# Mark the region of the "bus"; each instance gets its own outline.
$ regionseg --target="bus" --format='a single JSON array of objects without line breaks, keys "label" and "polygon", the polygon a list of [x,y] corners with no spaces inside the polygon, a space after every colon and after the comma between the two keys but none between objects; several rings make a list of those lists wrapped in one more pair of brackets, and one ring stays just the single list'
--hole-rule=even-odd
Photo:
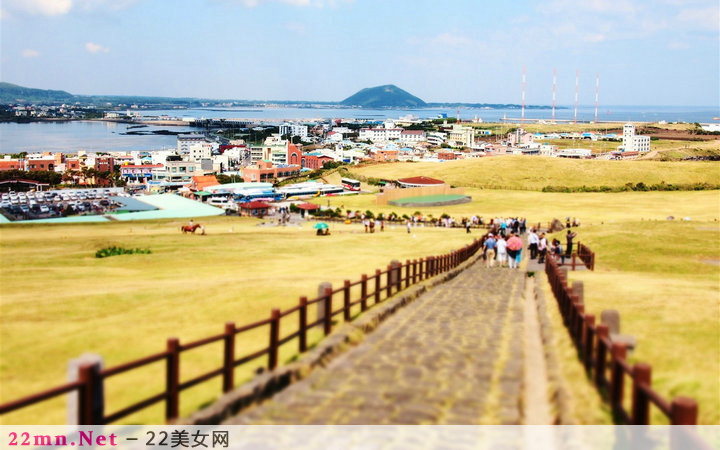
[{"label": "bus", "polygon": [[361,190],[360,185],[360,181],[354,179],[346,178],[342,178],[341,181],[342,185],[346,190],[355,191],[359,191]]}]

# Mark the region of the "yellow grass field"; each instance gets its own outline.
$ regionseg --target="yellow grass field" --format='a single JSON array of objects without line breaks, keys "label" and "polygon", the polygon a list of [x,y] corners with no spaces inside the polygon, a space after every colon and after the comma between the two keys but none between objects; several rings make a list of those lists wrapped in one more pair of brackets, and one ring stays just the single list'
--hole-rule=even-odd
[{"label": "yellow grass field", "polygon": [[[652,386],[668,400],[677,395],[693,397],[699,402],[699,422],[705,424],[720,424],[720,295],[720,227],[717,223],[667,222],[630,222],[578,228],[578,238],[596,252],[596,271],[570,272],[569,280],[582,280],[585,285],[586,311],[594,313],[598,319],[603,309],[618,309],[621,319],[621,332],[635,336],[638,342],[637,349],[631,354],[630,362],[649,362],[653,367]],[[653,407],[653,423],[665,423],[660,412]],[[563,232],[556,235],[564,243]]]},{"label": "yellow grass field", "polygon": [[619,221],[664,220],[669,216],[680,218],[689,217],[693,220],[711,221],[720,219],[720,191],[629,192],[609,193],[551,193],[518,191],[486,190],[467,188],[466,194],[472,196],[472,202],[458,205],[434,207],[404,207],[389,205],[379,206],[375,204],[375,194],[351,196],[331,197],[314,202],[321,205],[344,210],[356,210],[388,213],[395,212],[401,216],[405,214],[410,215],[417,211],[427,216],[440,217],[444,212],[456,218],[469,217],[474,214],[486,218],[497,216],[514,216],[527,217],[532,223],[541,222],[546,223],[554,218],[564,219],[568,216],[577,218],[584,224]]},{"label": "yellow grass field", "polygon": [[648,185],[664,182],[670,184],[708,183],[716,185],[720,184],[720,162],[681,162],[579,160],[543,157],[503,156],[438,163],[421,163],[403,162],[373,165],[351,169],[351,172],[367,177],[394,179],[421,175],[441,179],[454,186],[477,187],[493,186],[520,189],[540,190],[546,186],[565,186],[570,187],[593,186],[622,186],[628,183],[637,183],[642,182]]},{"label": "yellow grass field", "polygon": [[[181,343],[222,333],[226,321],[234,321],[238,326],[267,318],[272,307],[286,308],[297,305],[299,295],[316,296],[319,282],[330,281],[337,287],[345,277],[354,281],[378,268],[385,268],[391,259],[419,258],[458,248],[471,241],[461,230],[420,229],[412,236],[400,228],[366,236],[358,226],[331,226],[332,236],[316,237],[311,223],[293,227],[257,227],[257,219],[216,217],[203,219],[208,236],[180,234],[180,221],[156,221],[100,224],[0,226],[0,261],[2,312],[0,316],[0,402],[8,401],[64,383],[67,361],[87,351],[103,355],[106,368],[164,350],[167,337],[178,337]],[[106,414],[164,390],[164,363],[159,363],[108,380]],[[1,417],[4,424],[36,423],[61,424],[65,419],[65,398],[60,398]],[[221,366],[222,343],[216,343],[181,355],[181,377],[185,380]],[[181,411],[185,416],[218,396],[221,391],[220,377],[181,393]],[[238,335],[236,346],[238,357],[266,346],[269,332],[266,327],[256,332]],[[152,254],[126,255],[95,259],[94,251],[109,245],[151,249]],[[127,423],[161,423],[164,419],[162,404],[128,417]],[[238,382],[249,377],[256,367],[266,364],[264,358],[237,373]],[[296,354],[297,343],[290,343],[282,348],[281,362]],[[291,329],[280,325],[283,336],[295,330],[297,316],[288,316]],[[309,318],[314,320],[314,307]]]}]

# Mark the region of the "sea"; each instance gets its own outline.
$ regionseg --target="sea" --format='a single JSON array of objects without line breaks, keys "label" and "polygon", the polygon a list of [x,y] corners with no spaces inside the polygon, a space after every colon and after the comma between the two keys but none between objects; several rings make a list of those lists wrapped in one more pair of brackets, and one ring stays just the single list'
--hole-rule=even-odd
[{"label": "sea", "polygon": [[[100,152],[141,150],[152,151],[175,148],[177,139],[174,133],[187,133],[199,129],[183,126],[150,126],[139,128],[132,124],[98,121],[66,121],[62,122],[0,123],[0,153],[39,152],[46,151],[72,153],[82,150]],[[138,110],[140,115],[150,117],[166,117],[182,119],[248,119],[269,124],[276,124],[291,120],[310,122],[331,119],[358,119],[381,122],[386,119],[396,119],[410,115],[420,118],[436,118],[446,116],[451,121],[457,116],[458,110],[454,108],[380,109],[318,107],[314,108],[268,107],[214,108],[155,110]],[[720,112],[717,107],[638,106],[609,106],[598,109],[599,122],[609,121],[717,123]],[[497,122],[503,119],[520,121],[521,111],[516,108],[460,108],[459,113],[462,120],[480,119],[485,122]],[[525,119],[532,119],[550,120],[553,112],[549,109],[525,109]],[[595,106],[580,106],[578,110],[578,121],[585,122],[594,121]],[[574,120],[574,108],[556,108],[555,115],[556,120]],[[151,134],[155,131],[173,134]],[[143,134],[126,134],[139,132]]]}]

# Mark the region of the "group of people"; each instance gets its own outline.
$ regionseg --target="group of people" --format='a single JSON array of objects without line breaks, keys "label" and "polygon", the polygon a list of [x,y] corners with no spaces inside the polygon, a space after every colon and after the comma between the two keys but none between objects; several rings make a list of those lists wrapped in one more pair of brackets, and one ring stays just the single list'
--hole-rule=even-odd
[{"label": "group of people", "polygon": [[512,269],[517,269],[521,260],[523,244],[522,240],[515,231],[509,231],[507,239],[505,237],[506,233],[489,233],[483,237],[483,256],[487,268],[494,267],[496,259],[501,267],[507,266]]},{"label": "group of people", "polygon": [[384,220],[378,219],[374,219],[363,217],[362,220],[365,229],[365,233],[374,233],[377,227],[380,231],[384,231],[385,227]]},{"label": "group of people", "polygon": [[548,252],[555,258],[560,260],[563,265],[566,258],[572,257],[573,241],[578,234],[569,229],[567,229],[565,252],[559,239],[554,239],[548,244],[546,236],[543,232],[537,233],[535,229],[531,229],[528,238],[530,254],[530,259],[538,258],[538,263],[544,263]]}]

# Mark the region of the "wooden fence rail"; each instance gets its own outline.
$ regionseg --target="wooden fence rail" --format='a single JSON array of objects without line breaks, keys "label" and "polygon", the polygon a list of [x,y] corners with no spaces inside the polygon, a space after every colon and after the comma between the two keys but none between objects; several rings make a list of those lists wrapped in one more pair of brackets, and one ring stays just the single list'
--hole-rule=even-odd
[{"label": "wooden fence rail", "polygon": [[[235,368],[267,355],[267,368],[272,371],[279,364],[278,356],[280,347],[296,339],[299,353],[305,352],[308,347],[308,331],[314,327],[321,326],[325,335],[331,334],[333,324],[333,317],[342,314],[344,322],[352,320],[351,309],[358,304],[363,312],[369,307],[368,301],[373,298],[373,304],[377,304],[398,292],[424,280],[457,267],[471,257],[481,248],[479,239],[464,247],[443,255],[427,257],[389,265],[385,271],[378,270],[372,275],[363,274],[359,280],[353,283],[347,280],[337,289],[327,288],[322,295],[312,299],[300,296],[298,305],[285,311],[273,308],[269,318],[238,327],[232,321],[225,324],[223,333],[183,344],[176,338],[167,339],[166,351],[106,369],[100,369],[99,364],[82,364],[78,370],[78,380],[41,392],[0,405],[0,416],[72,392],[78,393],[77,414],[77,423],[81,425],[99,425],[112,423],[157,403],[165,401],[165,419],[170,421],[179,417],[181,392],[203,382],[218,377],[222,377],[222,391],[227,392],[234,388],[234,372]],[[165,360],[166,370],[165,390],[119,410],[106,415],[103,391],[105,379]],[[223,365],[181,383],[180,364],[183,352],[223,341]],[[236,335],[263,327],[268,328],[268,347],[237,357]],[[298,331],[282,337],[283,319],[297,312],[299,318]],[[308,316],[308,306],[320,303],[323,313],[317,320],[310,322]],[[353,300],[350,289],[355,286],[360,286],[359,298]],[[334,301],[342,295],[342,301]]]},{"label": "wooden fence rail", "polygon": [[[650,405],[657,407],[669,420],[672,425],[693,425],[697,424],[698,405],[694,399],[677,396],[670,403],[651,388],[651,365],[644,363],[637,363],[631,366],[626,360],[626,347],[624,343],[611,341],[607,324],[595,324],[595,316],[586,312],[581,298],[568,283],[566,269],[561,269],[551,257],[545,260],[545,270],[554,295],[558,303],[562,318],[591,378],[599,391],[604,394],[614,414],[623,422],[634,425],[650,425]],[[623,407],[625,396],[629,394],[631,407],[629,411]],[[631,384],[625,385],[626,376],[630,378]]]}]

